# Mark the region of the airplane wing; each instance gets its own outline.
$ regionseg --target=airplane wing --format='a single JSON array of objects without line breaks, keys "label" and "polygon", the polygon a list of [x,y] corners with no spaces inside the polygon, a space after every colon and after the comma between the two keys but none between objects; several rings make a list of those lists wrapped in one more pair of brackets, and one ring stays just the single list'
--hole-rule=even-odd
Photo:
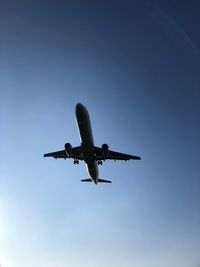
[{"label": "airplane wing", "polygon": [[113,160],[132,160],[130,159],[135,160],[139,160],[142,159],[138,156],[131,155],[118,152],[109,150],[108,156],[106,157],[103,155],[102,148],[98,147],[95,147],[95,159],[98,160],[104,160],[108,159]]},{"label": "airplane wing", "polygon": [[58,158],[62,158],[64,159],[68,158],[73,158],[79,160],[83,160],[83,158],[82,151],[80,146],[72,148],[71,155],[70,157],[66,154],[65,150],[62,150],[58,151],[45,154],[44,153],[44,157],[52,157],[56,159]]}]

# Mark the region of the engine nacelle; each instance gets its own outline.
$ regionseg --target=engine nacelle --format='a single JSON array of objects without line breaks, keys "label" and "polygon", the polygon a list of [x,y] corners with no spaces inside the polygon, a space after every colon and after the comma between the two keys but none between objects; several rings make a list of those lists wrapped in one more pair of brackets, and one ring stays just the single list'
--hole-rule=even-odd
[{"label": "engine nacelle", "polygon": [[70,157],[72,154],[72,145],[70,143],[66,143],[65,146],[65,151],[67,156]]},{"label": "engine nacelle", "polygon": [[102,153],[105,158],[108,158],[109,154],[109,146],[107,144],[103,144],[102,147]]}]

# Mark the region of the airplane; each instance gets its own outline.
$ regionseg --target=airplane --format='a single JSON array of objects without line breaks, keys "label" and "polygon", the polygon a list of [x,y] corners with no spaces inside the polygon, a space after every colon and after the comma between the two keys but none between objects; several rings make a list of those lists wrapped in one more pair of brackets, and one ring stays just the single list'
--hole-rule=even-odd
[{"label": "airplane", "polygon": [[123,161],[132,160],[140,160],[141,158],[137,156],[125,154],[113,151],[110,150],[108,144],[103,144],[101,148],[94,145],[94,141],[92,132],[90,119],[88,111],[84,105],[80,103],[77,103],[75,110],[77,124],[79,132],[81,145],[76,147],[72,147],[71,143],[66,143],[64,146],[64,150],[44,154],[44,157],[52,157],[56,159],[61,158],[66,160],[66,159],[70,158],[74,159],[74,164],[79,164],[79,160],[84,160],[86,164],[87,170],[90,177],[86,179],[81,180],[81,182],[94,182],[94,184],[103,183],[112,183],[108,180],[100,179],[99,176],[98,165],[102,165],[103,161],[108,160],[125,160]]}]

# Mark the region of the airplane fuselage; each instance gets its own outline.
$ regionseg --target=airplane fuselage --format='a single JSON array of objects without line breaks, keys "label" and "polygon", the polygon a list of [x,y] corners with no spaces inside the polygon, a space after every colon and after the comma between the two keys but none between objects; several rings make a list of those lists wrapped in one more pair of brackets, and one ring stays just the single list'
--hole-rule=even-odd
[{"label": "airplane fuselage", "polygon": [[85,162],[87,167],[88,172],[91,178],[94,182],[96,185],[98,182],[99,174],[96,160],[94,158],[94,140],[93,138],[91,126],[89,114],[87,110],[82,104],[78,103],[76,106],[76,119],[79,131],[80,137],[81,146],[84,159]]}]

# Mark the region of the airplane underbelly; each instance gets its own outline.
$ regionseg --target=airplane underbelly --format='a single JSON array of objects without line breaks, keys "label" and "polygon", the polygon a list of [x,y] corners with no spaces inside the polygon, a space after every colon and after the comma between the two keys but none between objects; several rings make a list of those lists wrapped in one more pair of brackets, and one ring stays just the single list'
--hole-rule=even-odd
[{"label": "airplane underbelly", "polygon": [[92,132],[91,127],[90,118],[88,112],[85,108],[81,106],[77,111],[76,114],[77,123],[79,130],[80,138],[82,143],[90,143],[90,145],[92,145],[94,144]]},{"label": "airplane underbelly", "polygon": [[94,144],[93,138],[91,130],[90,126],[89,128],[87,123],[82,123],[84,124],[78,124],[79,128],[80,138],[82,143],[84,143],[92,145]]},{"label": "airplane underbelly", "polygon": [[90,176],[94,181],[95,182],[97,181],[99,174],[97,165],[95,161],[91,161],[87,163],[87,169]]}]

